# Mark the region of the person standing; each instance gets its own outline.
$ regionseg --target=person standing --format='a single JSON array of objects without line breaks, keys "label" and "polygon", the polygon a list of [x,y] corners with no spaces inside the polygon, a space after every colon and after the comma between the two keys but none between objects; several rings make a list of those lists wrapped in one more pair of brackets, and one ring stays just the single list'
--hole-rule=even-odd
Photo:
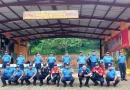
[{"label": "person standing", "polygon": [[68,54],[68,52],[66,52],[64,56],[62,58],[63,64],[64,62],[64,66],[65,68],[65,64],[68,63],[70,64],[71,58]]},{"label": "person standing", "polygon": [[120,82],[118,81],[120,81],[116,73],[116,71],[112,66],[111,64],[108,64],[108,69],[106,75],[107,88],[108,87],[110,86],[110,81],[112,81],[114,87],[115,86]]},{"label": "person standing", "polygon": [[80,51],[80,55],[78,56],[77,60],[79,64],[79,68],[80,68],[85,64],[87,63],[86,60],[87,59],[85,55],[84,56],[82,51]]},{"label": "person standing", "polygon": [[93,50],[91,55],[90,56],[91,64],[91,68],[92,70],[94,66],[95,68],[95,65],[98,61],[98,55],[96,55],[95,50]]},{"label": "person standing", "polygon": [[48,65],[51,71],[52,67],[53,68],[56,61],[56,57],[54,56],[52,52],[51,51],[50,55],[47,60],[48,61]]},{"label": "person standing", "polygon": [[107,55],[103,57],[103,60],[105,64],[105,68],[107,71],[108,67],[108,64],[112,64],[113,60],[112,55],[111,57],[108,51],[106,54]]},{"label": "person standing", "polygon": [[20,84],[17,82],[20,81],[20,80],[24,73],[23,70],[20,69],[20,65],[17,65],[15,70],[13,74],[9,79],[8,81],[11,85],[11,81],[12,82],[16,83],[16,85]]},{"label": "person standing", "polygon": [[101,69],[98,63],[96,63],[94,68],[93,68],[91,72],[92,72],[91,80],[94,82],[94,86],[97,86],[98,84],[97,80],[98,81],[100,81],[100,85],[103,86],[104,80],[103,76],[104,72],[102,69],[102,67]]},{"label": "person standing", "polygon": [[31,81],[30,83],[30,80],[33,80],[33,85],[36,86],[36,83],[34,81],[36,77],[37,71],[37,70],[34,66],[33,68],[33,64],[31,62],[29,65],[29,69],[28,67],[25,71],[25,75],[19,80],[21,80],[21,84],[22,86],[24,81],[28,84],[26,85],[30,85]]},{"label": "person standing", "polygon": [[34,59],[35,67],[37,70],[41,68],[41,64],[43,60],[43,59],[39,52],[38,51],[36,56],[34,56]]},{"label": "person standing", "polygon": [[72,87],[73,87],[73,83],[75,79],[74,78],[72,75],[74,72],[72,68],[70,67],[68,63],[64,66],[66,67],[62,69],[62,79],[61,80],[64,85],[65,88],[67,84],[66,81],[70,81],[69,85]]},{"label": "person standing", "polygon": [[23,56],[21,52],[19,56],[16,60],[17,61],[17,65],[19,65],[20,69],[23,70],[24,70],[24,64],[26,60],[24,56]]},{"label": "person standing", "polygon": [[[11,68],[9,62],[8,64],[7,62],[6,67],[4,70],[3,68],[1,80],[3,84],[2,87],[4,87],[8,84],[6,84],[6,80],[10,80],[9,79],[13,74],[15,70],[14,68]],[[11,83],[9,81],[8,83],[11,85]]]},{"label": "person standing", "polygon": [[6,68],[6,64],[9,63],[11,63],[11,57],[8,53],[8,51],[5,51],[5,54],[2,58],[3,62],[2,60],[2,67],[3,69]]},{"label": "person standing", "polygon": [[126,56],[123,55],[123,52],[120,51],[120,56],[118,58],[118,63],[121,77],[122,82],[123,80],[127,81],[126,76]]},{"label": "person standing", "polygon": [[61,75],[60,69],[57,67],[57,64],[54,64],[54,66],[51,70],[50,72],[50,76],[47,82],[49,82],[50,79],[52,81],[54,85],[56,84],[58,88],[59,86]]},{"label": "person standing", "polygon": [[89,83],[88,85],[91,74],[90,69],[85,65],[84,65],[79,69],[78,74],[80,85],[79,87],[82,87],[82,82],[84,79],[85,78],[86,79],[85,84],[85,86],[89,87]]}]

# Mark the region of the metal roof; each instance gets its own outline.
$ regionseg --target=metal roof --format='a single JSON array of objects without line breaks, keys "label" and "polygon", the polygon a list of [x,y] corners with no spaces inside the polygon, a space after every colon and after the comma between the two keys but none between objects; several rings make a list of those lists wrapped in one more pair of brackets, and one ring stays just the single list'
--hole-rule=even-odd
[{"label": "metal roof", "polygon": [[[119,31],[119,25],[121,21],[125,22],[130,23],[130,0],[0,0],[0,34],[2,34],[6,32],[10,32],[11,34],[11,38],[20,37],[22,41],[23,40],[33,40],[51,38],[64,38],[72,37],[94,39],[104,39],[104,36],[109,35],[110,35],[110,31],[113,30]],[[79,18],[77,19],[67,19],[41,20],[23,20],[23,12],[26,11],[46,11],[49,10],[78,10],[79,12]]]}]

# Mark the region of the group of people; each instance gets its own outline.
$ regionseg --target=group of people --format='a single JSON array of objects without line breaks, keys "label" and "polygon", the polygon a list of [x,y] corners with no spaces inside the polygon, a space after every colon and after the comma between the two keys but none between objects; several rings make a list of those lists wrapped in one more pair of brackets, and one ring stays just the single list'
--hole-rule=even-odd
[{"label": "group of people", "polygon": [[[34,57],[34,61],[35,67],[33,67],[33,63],[30,63],[28,67],[26,68],[25,69],[24,64],[26,61],[25,57],[24,57],[21,52],[19,56],[17,59],[17,65],[15,68],[11,67],[10,68],[10,63],[11,57],[6,50],[4,57],[3,55],[2,73],[1,80],[3,84],[2,87],[6,86],[6,80],[8,80],[8,84],[11,85],[12,82],[16,83],[17,86],[19,84],[24,85],[24,80],[26,83],[26,85],[30,85],[32,81],[33,83],[33,85],[36,86],[36,81],[39,80],[40,82],[39,86],[42,86],[45,81],[48,86],[50,83],[51,82],[55,85],[59,86],[60,80],[65,88],[67,85],[67,81],[70,81],[69,84],[72,88],[75,80],[75,79],[73,76],[74,71],[72,67],[71,69],[70,62],[71,64],[71,58],[68,54],[68,52],[66,52],[64,56],[62,58],[64,66],[62,69],[59,68],[56,63],[56,58],[51,51],[50,55],[47,59],[47,63],[44,63],[43,62],[43,58],[40,54],[39,51]],[[82,82],[85,78],[85,86],[88,87],[89,87],[89,82],[90,78],[94,83],[94,87],[98,85],[98,81],[100,81],[100,85],[103,86],[104,82],[105,79],[107,83],[107,87],[111,86],[110,85],[110,81],[112,81],[113,85],[116,86],[119,82],[120,81],[118,76],[117,75],[116,71],[113,67],[113,60],[112,56],[109,55],[109,52],[107,52],[105,56],[100,60],[99,59],[98,54],[97,56],[94,49],[89,57],[84,56],[82,50],[80,53],[78,57],[77,56],[77,61],[79,65],[78,72],[79,83],[79,87],[82,87]],[[120,53],[120,55],[117,60],[117,61],[119,65],[119,68],[121,76],[121,80],[123,81],[123,80],[127,81],[126,76],[126,62],[125,64],[126,58],[121,51]],[[90,68],[88,67],[87,62],[89,62],[90,66]],[[42,64],[43,63],[43,66],[41,66]]]}]

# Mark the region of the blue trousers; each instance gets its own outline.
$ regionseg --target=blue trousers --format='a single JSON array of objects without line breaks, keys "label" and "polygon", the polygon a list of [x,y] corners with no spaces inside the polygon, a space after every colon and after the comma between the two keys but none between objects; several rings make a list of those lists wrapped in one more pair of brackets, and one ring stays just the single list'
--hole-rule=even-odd
[{"label": "blue trousers", "polygon": [[84,78],[86,79],[85,84],[86,85],[88,85],[90,77],[83,77],[79,76],[79,81],[81,86],[82,84],[82,82]]},{"label": "blue trousers", "polygon": [[3,62],[2,67],[2,68],[6,68],[6,64],[10,62]]},{"label": "blue trousers", "polygon": [[[52,82],[55,84],[59,85],[60,81],[60,77],[61,79],[60,75],[56,75],[52,80],[51,76],[48,77],[47,82],[48,84],[51,79],[51,83]],[[57,82],[57,83],[56,84],[56,82]]]},{"label": "blue trousers", "polygon": [[85,64],[79,64],[79,68],[80,68]]},{"label": "blue trousers", "polygon": [[98,81],[100,81],[101,86],[102,86],[104,82],[104,78],[102,76],[94,77],[92,75],[91,80],[96,84],[98,84],[97,80]]},{"label": "blue trousers", "polygon": [[[24,80],[27,84],[30,84],[29,78],[30,80],[31,76],[25,75],[27,76],[23,76],[20,80],[21,80],[21,84],[23,84]],[[36,77],[35,75],[33,79],[37,78]],[[35,83],[34,80],[33,83]]]},{"label": "blue trousers", "polygon": [[50,70],[54,67],[54,63],[49,63],[48,65],[50,69]]},{"label": "blue trousers", "polygon": [[68,84],[72,85],[75,79],[72,77],[63,77],[61,80],[63,84],[67,84],[66,81],[70,81],[70,83]]},{"label": "blue trousers", "polygon": [[91,62],[91,68],[92,70],[95,66],[96,62]]},{"label": "blue trousers", "polygon": [[[114,81],[114,78],[111,78],[107,76],[106,78],[107,86],[110,86],[110,81]],[[119,82],[120,80],[117,78],[115,81],[114,86],[116,86]]]},{"label": "blue trousers", "polygon": [[111,64],[112,66],[112,63],[105,63],[105,67],[106,71],[108,68],[108,64]]},{"label": "blue trousers", "polygon": [[35,64],[35,67],[37,70],[41,68],[41,63],[37,63],[39,64]]},{"label": "blue trousers", "polygon": [[10,80],[8,79],[11,77],[3,76],[2,75],[1,80],[4,85],[6,85],[6,80]]},{"label": "blue trousers", "polygon": [[19,64],[21,70],[24,70],[24,65],[23,64]]},{"label": "blue trousers", "polygon": [[[41,85],[42,83],[43,85],[43,78],[44,80],[47,76],[48,75],[44,75],[40,74],[41,75],[36,75],[36,78],[34,78],[34,82],[35,84],[37,80],[39,80]],[[48,81],[48,78],[47,79]]]},{"label": "blue trousers", "polygon": [[124,63],[119,63],[119,67],[120,73],[122,79],[126,79],[126,64]]},{"label": "blue trousers", "polygon": [[9,78],[9,80],[8,80],[10,83],[13,82],[17,84],[19,82],[17,82],[19,78],[20,77],[15,77],[13,78]]}]

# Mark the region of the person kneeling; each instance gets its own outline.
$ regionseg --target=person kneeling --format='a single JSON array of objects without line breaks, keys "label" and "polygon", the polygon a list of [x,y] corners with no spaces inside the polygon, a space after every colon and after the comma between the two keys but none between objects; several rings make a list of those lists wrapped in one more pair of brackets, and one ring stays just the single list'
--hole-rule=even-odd
[{"label": "person kneeling", "polygon": [[104,72],[102,69],[102,67],[101,69],[98,63],[96,63],[96,65],[92,70],[92,74],[91,79],[94,83],[94,86],[97,86],[98,84],[97,80],[98,81],[100,81],[100,85],[103,86],[104,80],[103,76]]},{"label": "person kneeling", "polygon": [[[36,78],[37,70],[36,68],[33,68],[33,64],[31,62],[29,65],[29,69],[28,67],[25,71],[25,75],[19,80],[21,80],[21,84],[22,86],[24,81],[28,84],[26,85],[30,85],[31,82],[29,81],[35,79]],[[36,86],[36,82],[33,81],[33,85]]]},{"label": "person kneeling", "polygon": [[110,81],[112,81],[113,85],[116,86],[119,82],[120,81],[117,75],[116,74],[116,70],[114,69],[113,68],[111,64],[108,64],[108,69],[106,75],[107,88],[108,87],[110,86]]},{"label": "person kneeling", "polygon": [[82,86],[82,81],[85,77],[86,79],[85,86],[89,87],[88,82],[89,84],[90,75],[91,77],[90,69],[85,65],[84,65],[79,69],[78,74],[80,85],[81,88]]},{"label": "person kneeling", "polygon": [[61,80],[64,85],[65,88],[67,84],[66,81],[70,81],[69,85],[72,87],[73,87],[74,77],[73,79],[72,73],[74,73],[73,69],[69,67],[69,66],[68,62],[65,66],[66,67],[62,69],[62,76],[63,78]]},{"label": "person kneeling", "polygon": [[[61,74],[60,70],[57,66],[57,64],[54,64],[54,66],[50,72],[50,76],[48,80],[47,79],[48,84],[50,80],[52,81],[55,86],[56,83],[58,88],[59,86],[60,78],[60,74]],[[57,80],[57,84],[56,82]]]}]

